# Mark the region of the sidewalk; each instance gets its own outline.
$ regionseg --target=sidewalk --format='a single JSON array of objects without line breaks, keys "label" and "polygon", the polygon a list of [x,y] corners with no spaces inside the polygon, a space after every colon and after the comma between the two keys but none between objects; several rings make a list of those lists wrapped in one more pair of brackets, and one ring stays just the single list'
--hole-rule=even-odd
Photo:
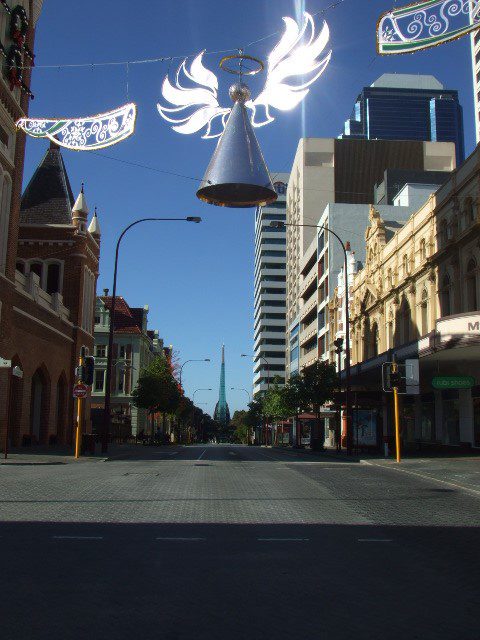
[{"label": "sidewalk", "polygon": [[91,454],[82,456],[77,460],[74,456],[74,449],[69,447],[55,446],[33,446],[29,447],[18,447],[10,449],[8,452],[6,461],[4,458],[4,452],[0,453],[0,465],[17,465],[21,466],[40,465],[59,465],[73,463],[75,464],[92,461],[97,462],[104,461],[105,457],[100,454],[93,456]]}]

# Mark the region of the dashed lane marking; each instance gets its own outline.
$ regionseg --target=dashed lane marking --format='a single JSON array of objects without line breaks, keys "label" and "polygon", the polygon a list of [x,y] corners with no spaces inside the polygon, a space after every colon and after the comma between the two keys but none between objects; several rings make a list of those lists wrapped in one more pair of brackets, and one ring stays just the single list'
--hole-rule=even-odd
[{"label": "dashed lane marking", "polygon": [[266,542],[305,542],[311,540],[308,538],[257,538],[257,541]]},{"label": "dashed lane marking", "polygon": [[391,539],[375,539],[371,538],[373,539],[358,539],[358,542],[367,543],[389,543],[394,541]]},{"label": "dashed lane marking", "polygon": [[163,541],[178,541],[182,542],[191,541],[202,541],[206,540],[206,538],[200,537],[157,537],[156,540]]},{"label": "dashed lane marking", "polygon": [[53,536],[53,539],[62,540],[104,540],[103,536],[70,536],[64,535],[66,536]]}]

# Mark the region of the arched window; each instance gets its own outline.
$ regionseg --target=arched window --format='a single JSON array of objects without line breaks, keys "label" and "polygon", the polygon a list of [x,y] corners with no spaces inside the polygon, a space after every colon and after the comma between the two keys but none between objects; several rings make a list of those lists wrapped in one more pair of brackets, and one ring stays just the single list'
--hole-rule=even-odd
[{"label": "arched window", "polygon": [[402,315],[401,319],[402,325],[402,334],[401,332],[402,343],[404,344],[410,341],[411,333],[411,311],[409,303],[405,300],[402,307]]},{"label": "arched window", "polygon": [[465,220],[467,223],[472,222],[474,222],[476,218],[476,214],[472,199],[471,197],[467,197],[465,203],[465,211],[464,209],[465,216]]},{"label": "arched window", "polygon": [[428,313],[428,294],[425,288],[422,292],[421,301],[421,335],[423,336],[427,334],[429,330]]},{"label": "arched window", "polygon": [[394,323],[393,316],[394,315],[390,314],[388,322],[387,330],[388,338],[388,343],[387,347],[390,349],[394,347]]},{"label": "arched window", "polygon": [[466,276],[466,311],[474,311],[478,310],[477,282],[477,263],[473,258],[467,263]]},{"label": "arched window", "polygon": [[459,223],[457,215],[454,215],[451,222],[450,227],[450,232],[449,236],[451,239],[455,238],[459,231]]},{"label": "arched window", "polygon": [[420,258],[422,263],[426,260],[427,256],[426,242],[424,238],[420,241]]},{"label": "arched window", "polygon": [[442,280],[442,285],[440,298],[441,302],[441,317],[448,316],[452,315],[451,292],[451,283],[450,278],[447,273]]},{"label": "arched window", "polygon": [[378,354],[378,326],[376,322],[372,324],[372,326],[370,334],[370,357],[376,357]]},{"label": "arched window", "polygon": [[60,292],[60,265],[57,263],[49,263],[47,270],[47,278],[46,289],[48,294],[52,295],[53,293]]},{"label": "arched window", "polygon": [[9,234],[8,234],[10,215],[9,196],[8,199],[8,206],[3,207],[3,194],[5,182],[4,181],[4,177],[5,175],[0,168],[0,273],[5,273],[6,268],[7,254],[8,238]]},{"label": "arched window", "polygon": [[17,261],[16,264],[16,270],[23,274],[25,274],[25,265],[23,261]]},{"label": "arched window", "polygon": [[40,262],[32,262],[29,267],[29,271],[35,273],[40,279],[40,285],[42,281],[42,279],[43,264]]},{"label": "arched window", "polygon": [[441,243],[445,246],[448,242],[448,225],[446,219],[443,219],[440,224],[440,229]]}]

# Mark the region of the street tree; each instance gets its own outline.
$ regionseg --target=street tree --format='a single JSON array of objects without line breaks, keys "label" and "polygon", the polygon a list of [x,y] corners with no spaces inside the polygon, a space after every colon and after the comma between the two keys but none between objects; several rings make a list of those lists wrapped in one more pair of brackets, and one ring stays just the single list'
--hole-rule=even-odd
[{"label": "street tree", "polygon": [[166,414],[174,413],[180,401],[181,396],[178,384],[172,373],[171,367],[167,358],[163,355],[159,355],[144,369],[141,371],[137,386],[132,393],[132,401],[135,406],[142,409],[146,409],[149,413],[151,418],[152,436],[154,435],[154,414],[158,412]]},{"label": "street tree", "polygon": [[292,380],[292,390],[298,402],[298,407],[301,411],[310,412],[316,415],[316,438],[320,443],[322,449],[325,437],[325,431],[323,423],[320,419],[320,410],[326,403],[333,400],[335,391],[338,385],[338,378],[334,364],[323,361],[318,361],[309,368],[303,370],[299,376],[295,376]]}]

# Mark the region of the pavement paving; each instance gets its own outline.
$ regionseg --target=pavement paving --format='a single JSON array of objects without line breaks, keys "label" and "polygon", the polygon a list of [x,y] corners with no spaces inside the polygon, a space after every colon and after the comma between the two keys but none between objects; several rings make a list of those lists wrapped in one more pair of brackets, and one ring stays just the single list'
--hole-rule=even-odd
[{"label": "pavement paving", "polygon": [[189,640],[218,639],[377,639],[381,638],[478,640],[480,497],[472,489],[478,461],[470,460],[466,468],[453,459],[451,471],[465,470],[458,487],[446,485],[441,466],[420,460],[399,469],[380,461],[369,464],[299,451],[225,445],[182,447],[128,447],[113,449],[109,458],[75,464],[4,465],[0,467],[0,538],[4,552],[0,570],[1,604],[1,633],[4,640],[96,638]]}]

